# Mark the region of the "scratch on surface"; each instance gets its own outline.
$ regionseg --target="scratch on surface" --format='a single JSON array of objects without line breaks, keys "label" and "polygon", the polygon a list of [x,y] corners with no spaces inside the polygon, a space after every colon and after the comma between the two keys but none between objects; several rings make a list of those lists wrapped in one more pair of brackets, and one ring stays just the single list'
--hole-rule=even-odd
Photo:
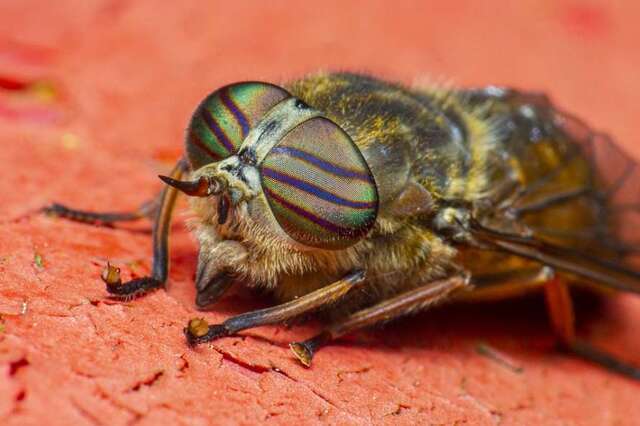
[{"label": "scratch on surface", "polygon": [[469,393],[465,391],[465,392],[460,395],[460,399],[468,401],[493,421],[495,425],[501,424],[503,417],[502,413],[495,409],[491,407],[487,404]]},{"label": "scratch on surface", "polygon": [[343,370],[339,371],[335,374],[338,379],[338,383],[342,383],[345,379],[344,380],[344,376],[349,375],[354,375],[366,373],[371,370],[371,366],[365,366],[355,370]]},{"label": "scratch on surface", "polygon": [[87,419],[91,424],[97,425],[101,425],[103,424],[98,417],[94,416],[92,413],[87,410],[72,397],[70,399],[71,404],[78,412],[82,417]]}]

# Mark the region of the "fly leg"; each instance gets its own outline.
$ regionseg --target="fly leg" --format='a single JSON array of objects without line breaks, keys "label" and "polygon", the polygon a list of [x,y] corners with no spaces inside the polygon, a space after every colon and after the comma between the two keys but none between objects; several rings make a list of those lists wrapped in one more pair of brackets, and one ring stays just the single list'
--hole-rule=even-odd
[{"label": "fly leg", "polygon": [[[68,207],[62,204],[54,203],[41,209],[42,212],[48,215],[59,217],[74,221],[98,225],[110,225],[118,222],[135,221],[144,218],[148,218],[153,220],[161,205],[162,191],[153,198],[143,203],[136,209],[132,211],[116,212],[95,212],[82,210]],[[185,167],[181,161],[177,166]]]},{"label": "fly leg", "polygon": [[127,212],[93,212],[76,209],[74,209],[58,203],[54,203],[42,209],[43,213],[79,222],[101,225],[109,225],[113,223],[127,221],[135,221],[146,217],[151,219],[158,209],[160,197],[159,195],[139,206],[136,210]]},{"label": "fly leg", "polygon": [[640,381],[640,368],[627,364],[579,339],[576,335],[575,330],[575,318],[573,306],[567,283],[560,278],[556,277],[548,281],[545,285],[545,294],[548,310],[553,328],[560,340],[562,347],[570,352],[575,354],[584,359],[599,364],[612,371]]},{"label": "fly leg", "polygon": [[[134,212],[124,213],[103,213],[85,212],[71,209],[55,204],[44,211],[74,220],[89,222],[109,223],[134,220],[147,216],[153,216],[153,262],[151,276],[143,277],[122,283],[119,276],[119,270],[108,265],[107,269],[102,277],[106,284],[107,291],[113,296],[126,299],[136,297],[163,286],[168,276],[168,242],[169,230],[178,190],[168,185],[161,191],[155,203],[147,203]],[[172,171],[170,176],[175,179],[179,179],[189,168],[184,160],[180,160]]]},{"label": "fly leg", "polygon": [[381,302],[373,306],[354,313],[344,320],[331,325],[319,334],[305,341],[291,343],[290,348],[303,365],[309,367],[315,353],[319,348],[344,335],[359,329],[392,320],[427,308],[450,297],[453,293],[465,288],[469,288],[469,278],[464,275],[456,275],[440,280],[434,281]]},{"label": "fly leg", "polygon": [[329,306],[341,299],[353,289],[365,281],[364,271],[359,270],[350,273],[338,281],[286,303],[268,308],[245,313],[228,319],[221,324],[209,325],[202,319],[192,319],[184,330],[188,343],[192,345],[208,342],[218,338],[230,335],[249,328],[265,325],[282,323],[287,320],[323,307]]},{"label": "fly leg", "polygon": [[144,218],[148,218],[152,219],[159,207],[161,193],[153,198],[143,203],[136,209],[132,211],[116,212],[98,212],[88,211],[72,208],[59,203],[54,203],[41,209],[42,212],[48,215],[59,217],[73,221],[97,225],[110,225],[118,222],[135,221]]}]

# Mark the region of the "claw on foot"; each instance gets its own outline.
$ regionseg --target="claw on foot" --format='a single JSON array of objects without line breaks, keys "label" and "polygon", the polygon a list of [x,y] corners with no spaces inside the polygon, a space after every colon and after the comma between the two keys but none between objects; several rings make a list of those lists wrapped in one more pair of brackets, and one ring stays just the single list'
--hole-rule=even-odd
[{"label": "claw on foot", "polygon": [[197,337],[201,337],[207,334],[209,328],[209,324],[205,319],[201,318],[194,318],[189,321],[188,326],[188,333],[193,336]]},{"label": "claw on foot", "polygon": [[101,278],[107,286],[107,288],[120,286],[122,284],[120,274],[120,268],[113,266],[108,262],[101,274]]},{"label": "claw on foot", "polygon": [[313,356],[313,352],[303,341],[302,343],[298,342],[294,342],[289,344],[291,350],[298,360],[306,367],[310,367],[312,360]]},{"label": "claw on foot", "polygon": [[108,263],[101,274],[101,278],[106,285],[106,289],[111,296],[121,299],[129,300],[140,296],[158,288],[162,287],[162,283],[156,279],[151,277],[147,277],[137,278],[124,283],[121,282],[120,269]]},{"label": "claw on foot", "polygon": [[186,338],[189,345],[193,346],[215,340],[221,337],[229,336],[229,330],[222,324],[210,325],[202,318],[193,318],[183,330]]}]

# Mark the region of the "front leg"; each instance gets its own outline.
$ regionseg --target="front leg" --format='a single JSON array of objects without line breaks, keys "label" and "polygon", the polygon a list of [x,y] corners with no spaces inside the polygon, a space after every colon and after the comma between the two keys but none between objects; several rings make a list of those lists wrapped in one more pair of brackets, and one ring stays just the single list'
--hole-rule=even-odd
[{"label": "front leg", "polygon": [[286,303],[268,308],[250,312],[233,317],[220,324],[209,326],[203,319],[192,319],[184,330],[188,342],[192,345],[203,343],[236,333],[242,330],[259,326],[282,323],[290,319],[330,305],[341,299],[353,289],[365,281],[365,274],[361,269],[348,274],[341,280]]},{"label": "front leg", "polygon": [[[169,231],[178,193],[175,188],[167,186],[161,191],[159,204],[155,215],[153,227],[153,259],[152,272],[150,276],[134,279],[125,283],[120,282],[119,269],[108,266],[102,276],[108,292],[114,297],[126,299],[133,298],[162,287],[167,280],[169,263]],[[178,179],[188,171],[188,165],[184,160],[180,160],[171,172],[171,176]]]},{"label": "front leg", "polygon": [[[165,284],[168,274],[168,246],[169,230],[178,192],[175,188],[167,186],[151,201],[145,203],[136,210],[127,212],[90,212],[71,208],[56,203],[42,209],[43,213],[80,222],[108,225],[119,222],[139,220],[144,217],[153,218],[153,263],[151,275],[122,283],[119,269],[108,264],[101,276],[106,285],[107,290],[113,297],[125,299],[133,298],[161,287]],[[185,160],[181,159],[175,166],[170,175],[173,179],[178,179],[188,171],[189,167]]]}]

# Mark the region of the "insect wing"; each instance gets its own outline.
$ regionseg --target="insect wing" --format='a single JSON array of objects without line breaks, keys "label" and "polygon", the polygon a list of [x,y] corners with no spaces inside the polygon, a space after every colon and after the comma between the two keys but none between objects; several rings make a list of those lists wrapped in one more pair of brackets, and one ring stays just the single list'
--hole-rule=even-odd
[{"label": "insect wing", "polygon": [[[575,117],[554,110],[549,112],[553,126],[548,130],[556,140],[567,142],[560,151],[558,164],[544,177],[531,183],[525,191],[527,194],[511,208],[524,220],[545,214],[550,217],[554,214],[562,214],[570,209],[583,212],[579,217],[573,218],[572,222],[582,223],[572,228],[554,226],[548,222],[541,226],[534,223],[528,227],[541,239],[552,241],[581,250],[632,268],[638,268],[637,258],[640,239],[637,230],[640,223],[640,171],[636,162],[627,155],[606,135],[595,132]],[[574,182],[560,189],[559,183]]]},{"label": "insect wing", "polygon": [[594,131],[580,120],[553,107],[548,99],[542,95],[495,89],[495,93],[475,91],[472,95],[477,102],[495,101],[493,108],[502,109],[502,116],[511,128],[520,130],[514,134],[509,146],[518,146],[512,152],[516,157],[525,159],[523,170],[525,184],[508,196],[496,201],[499,213],[495,221],[476,225],[473,231],[475,237],[502,250],[533,259],[596,283],[621,290],[640,292],[639,258],[640,238],[637,230],[640,223],[640,171],[636,162],[621,150],[608,136]]},{"label": "insect wing", "polygon": [[592,189],[584,194],[599,211],[599,224],[589,231],[588,237],[591,241],[610,252],[612,258],[637,268],[640,266],[640,201],[640,169],[637,162],[628,155],[606,134],[593,132],[578,119],[567,114],[556,112],[555,122],[571,140],[578,142],[582,152],[587,158],[595,173],[592,182]]}]

